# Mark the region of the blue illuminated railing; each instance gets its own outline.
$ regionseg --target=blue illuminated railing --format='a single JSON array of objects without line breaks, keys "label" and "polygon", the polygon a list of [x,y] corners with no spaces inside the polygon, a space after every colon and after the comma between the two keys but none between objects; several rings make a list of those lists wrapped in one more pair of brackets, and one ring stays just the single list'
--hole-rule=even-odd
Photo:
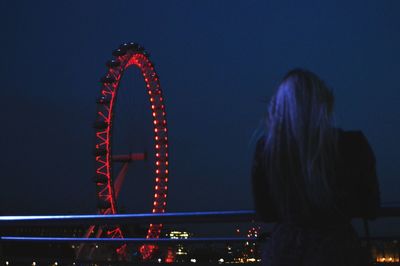
[{"label": "blue illuminated railing", "polygon": [[[211,246],[215,244],[233,245],[251,242],[263,241],[263,239],[251,237],[192,237],[185,239],[160,238],[156,239],[136,238],[90,238],[68,237],[55,237],[55,234],[48,237],[27,236],[22,234],[23,236],[6,233],[12,229],[28,227],[68,227],[92,225],[106,225],[111,224],[128,225],[132,225],[152,223],[173,224],[196,223],[219,223],[250,222],[256,221],[256,215],[254,211],[248,210],[240,211],[198,212],[165,213],[159,214],[129,214],[107,215],[65,215],[43,216],[0,216],[0,263],[7,263],[6,258],[12,262],[34,263],[33,259],[28,255],[22,258],[14,253],[9,253],[17,247],[23,246],[29,250],[34,247],[42,248],[45,246],[57,249],[57,247],[72,247],[76,244],[93,244],[105,246],[111,245],[130,244],[136,245],[147,244],[156,244],[161,247],[165,245],[167,249],[176,244],[206,244],[206,246]],[[109,261],[98,260],[98,261],[68,257],[59,257],[53,254],[51,258],[47,257],[38,257],[34,255],[42,264],[47,260],[51,261],[50,266],[56,258],[60,263],[62,261],[68,265],[75,265],[79,262],[80,265],[91,265],[95,262],[102,266],[106,261],[109,265]],[[365,232],[363,238],[366,244],[366,250],[371,251],[372,241],[381,240],[385,241],[394,239],[398,240],[398,236],[390,238],[382,238],[370,237],[369,230],[369,221],[364,219],[364,228]],[[382,206],[378,214],[378,218],[389,217],[400,217],[400,208],[393,205]],[[384,256],[378,256],[370,260],[377,262],[383,261]],[[113,260],[113,265],[124,265],[117,262]]]},{"label": "blue illuminated railing", "polygon": [[[88,225],[121,224],[133,224],[156,223],[168,224],[171,223],[209,223],[232,222],[248,222],[254,220],[255,216],[255,211],[221,211],[217,212],[193,212],[150,214],[128,214],[106,215],[66,215],[44,216],[6,216],[0,217],[0,227],[35,226],[50,226],[54,225],[61,226]],[[222,242],[240,242],[252,240],[255,241],[258,239],[252,238],[231,237],[229,238],[196,238],[180,239],[160,238],[156,239],[138,238],[81,238],[59,237],[37,237],[15,236],[1,236],[0,241],[5,242],[34,242],[41,243],[45,242],[58,243],[156,243],[160,244],[165,243],[179,243],[183,242],[198,243],[205,243],[209,242],[213,243]]]},{"label": "blue illuminated railing", "polygon": [[255,211],[243,210],[245,211],[229,211],[207,212],[191,212],[169,213],[132,214],[99,215],[65,215],[43,216],[0,216],[0,227],[7,226],[58,225],[79,225],[88,224],[92,225],[109,224],[129,224],[152,223],[197,223],[240,222],[247,222],[255,219]]},{"label": "blue illuminated railing", "polygon": [[[256,220],[255,212],[250,210],[243,210],[241,211],[198,212],[167,213],[157,214],[128,214],[106,215],[66,215],[44,216],[4,216],[0,217],[0,228],[4,227],[37,226],[49,226],[53,225],[62,226],[85,225],[122,224],[164,223],[162,224],[175,223],[200,223],[241,222],[250,222]],[[35,237],[13,236],[0,236],[0,242],[57,242],[61,243],[88,242],[121,243],[119,242],[130,243],[159,243],[184,242],[223,242],[250,241],[258,240],[254,238],[242,238],[238,237],[224,238],[198,238],[178,239],[160,238],[156,239],[136,238],[125,238],[121,239],[115,238],[81,238],[59,237]],[[379,217],[400,217],[400,208],[391,206],[389,207],[382,207],[379,212]],[[370,238],[368,226],[368,221],[364,219],[366,238]]]}]

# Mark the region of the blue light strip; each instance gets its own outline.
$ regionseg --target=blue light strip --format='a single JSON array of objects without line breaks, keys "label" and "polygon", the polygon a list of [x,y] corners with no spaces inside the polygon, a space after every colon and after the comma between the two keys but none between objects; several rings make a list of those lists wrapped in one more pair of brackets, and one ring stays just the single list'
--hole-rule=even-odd
[{"label": "blue light strip", "polygon": [[[223,211],[201,212],[162,213],[136,214],[97,215],[65,215],[43,216],[0,216],[0,227],[9,226],[44,226],[53,225],[57,226],[72,225],[91,225],[114,224],[132,224],[155,223],[217,223],[246,222],[250,222],[256,219],[254,210],[241,210],[239,211]],[[379,217],[400,217],[400,207],[382,206],[378,214]]]},{"label": "blue light strip", "polygon": [[165,243],[205,243],[210,242],[214,243],[219,242],[225,243],[236,242],[258,241],[258,238],[246,238],[242,237],[224,238],[219,237],[211,238],[190,238],[184,239],[156,238],[151,239],[143,238],[80,238],[58,237],[23,237],[5,236],[0,238],[0,242],[32,242],[41,243],[45,242],[56,243],[136,243],[141,244],[158,243],[156,244]]},{"label": "blue light strip", "polygon": [[137,214],[96,215],[65,215],[43,216],[0,216],[0,227],[7,226],[23,226],[46,225],[55,225],[59,226],[64,225],[81,225],[88,224],[92,225],[111,224],[131,224],[154,223],[206,223],[229,222],[249,222],[255,219],[255,212],[250,210],[243,210],[239,211],[224,211],[202,212],[163,213]]}]

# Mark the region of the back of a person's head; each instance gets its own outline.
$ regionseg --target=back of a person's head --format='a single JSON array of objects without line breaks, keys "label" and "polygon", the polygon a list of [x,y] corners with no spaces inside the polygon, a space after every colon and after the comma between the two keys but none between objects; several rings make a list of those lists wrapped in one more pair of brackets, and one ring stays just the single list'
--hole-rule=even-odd
[{"label": "back of a person's head", "polygon": [[[296,192],[300,198],[314,207],[324,208],[331,203],[331,184],[330,180],[334,174],[334,163],[336,137],[333,119],[333,108],[334,98],[331,91],[317,75],[309,71],[301,69],[295,69],[288,72],[283,78],[270,102],[267,119],[266,148],[270,161],[271,181],[276,189],[276,200],[281,201],[287,201],[285,194],[289,193],[296,188],[301,190]],[[286,206],[288,203],[281,202]]]},{"label": "back of a person's head", "polygon": [[300,69],[294,69],[287,73],[279,85],[277,90],[271,102],[269,112],[268,122],[272,124],[276,123],[283,124],[289,131],[287,133],[292,135],[297,141],[302,142],[304,137],[310,137],[303,134],[314,132],[318,129],[322,130],[326,127],[332,127],[332,114],[334,98],[330,90],[319,77],[312,72]]}]

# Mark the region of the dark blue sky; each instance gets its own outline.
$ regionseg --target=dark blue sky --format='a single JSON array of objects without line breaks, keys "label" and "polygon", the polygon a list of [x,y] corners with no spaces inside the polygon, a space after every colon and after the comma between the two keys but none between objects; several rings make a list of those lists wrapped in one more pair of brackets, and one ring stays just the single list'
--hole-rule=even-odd
[{"label": "dark blue sky", "polygon": [[[266,103],[282,75],[292,67],[305,67],[317,73],[333,88],[336,96],[337,125],[345,129],[358,129],[364,132],[375,151],[383,201],[399,201],[400,181],[399,177],[400,93],[399,77],[400,65],[400,2],[396,0],[330,1],[250,1],[6,1],[1,3],[1,91],[3,102],[1,146],[1,178],[0,211],[6,214],[93,212],[95,208],[95,187],[91,180],[94,170],[92,151],[95,132],[91,126],[95,116],[95,101],[100,87],[98,80],[106,71],[104,64],[111,56],[111,51],[125,41],[139,42],[150,52],[157,69],[166,98],[170,140],[170,178],[169,211],[251,209],[252,205],[249,175],[253,146],[252,137],[266,109]],[[144,88],[137,72],[131,69],[126,82],[125,97],[119,102],[120,132],[128,132],[137,141],[145,143],[152,136],[147,133],[151,121]],[[150,211],[152,177],[134,175],[124,188],[125,207],[131,211]],[[119,140],[130,138],[121,133]],[[145,168],[145,163],[135,169]]]}]

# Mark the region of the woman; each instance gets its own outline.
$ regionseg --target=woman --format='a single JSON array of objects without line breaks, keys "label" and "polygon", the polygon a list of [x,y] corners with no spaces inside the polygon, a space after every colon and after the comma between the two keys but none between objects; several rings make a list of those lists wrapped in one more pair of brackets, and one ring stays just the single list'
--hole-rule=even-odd
[{"label": "woman", "polygon": [[284,77],[270,103],[267,120],[267,129],[263,137],[257,142],[252,171],[252,175],[255,209],[260,219],[265,222],[277,222],[270,238],[266,240],[263,256],[263,265],[367,265],[367,256],[349,220],[354,217],[374,218],[380,205],[374,154],[361,131],[344,131],[334,127],[333,114],[334,97],[329,88],[313,73],[299,68],[291,71]]}]

